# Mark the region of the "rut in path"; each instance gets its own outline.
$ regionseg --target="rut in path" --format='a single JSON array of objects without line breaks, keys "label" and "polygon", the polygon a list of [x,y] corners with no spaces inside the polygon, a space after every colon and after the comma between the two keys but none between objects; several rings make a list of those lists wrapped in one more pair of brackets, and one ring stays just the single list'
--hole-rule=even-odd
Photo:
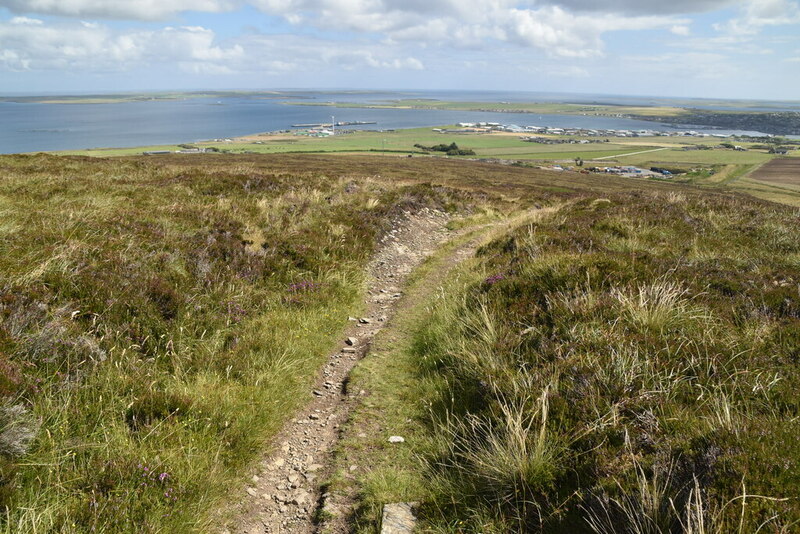
[{"label": "rut in path", "polygon": [[361,392],[347,390],[348,375],[357,361],[366,354],[373,339],[391,317],[402,294],[401,289],[408,274],[451,236],[445,227],[449,219],[445,213],[425,208],[415,213],[405,213],[382,241],[379,252],[370,264],[365,315],[353,321],[343,337],[341,349],[330,355],[310,396],[310,402],[288,422],[275,440],[277,447],[263,458],[247,487],[242,489],[236,515],[222,532],[227,534],[286,533],[309,534],[317,531],[313,518],[322,502],[318,484],[329,474],[329,456],[339,436],[340,425],[346,421],[351,407]]}]

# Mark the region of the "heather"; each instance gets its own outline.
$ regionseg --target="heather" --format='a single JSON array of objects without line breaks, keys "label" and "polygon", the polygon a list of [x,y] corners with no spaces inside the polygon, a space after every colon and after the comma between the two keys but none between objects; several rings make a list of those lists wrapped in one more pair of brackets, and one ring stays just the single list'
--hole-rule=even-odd
[{"label": "heather", "polygon": [[6,511],[1,522],[8,532],[161,532],[206,531],[214,519],[212,511],[288,416],[310,394],[307,386],[350,315],[357,313],[364,267],[379,237],[404,210],[459,203],[458,195],[430,186],[393,186],[358,176],[255,166],[242,162],[211,168],[197,162],[170,166],[144,161],[96,160],[39,155],[0,157],[0,456],[0,504]]},{"label": "heather", "polygon": [[[372,477],[403,478],[404,499],[422,501],[421,514],[428,529],[437,532],[567,532],[632,533],[793,531],[800,520],[797,435],[800,340],[800,215],[795,209],[732,195],[687,192],[646,192],[574,197],[555,210],[531,213],[528,221],[478,249],[475,259],[453,274],[417,320],[415,339],[404,356],[408,363],[404,412],[415,416],[406,431],[420,428],[413,458],[398,456],[378,467]],[[380,498],[367,487],[364,502]],[[388,500],[394,492],[380,488]]]}]

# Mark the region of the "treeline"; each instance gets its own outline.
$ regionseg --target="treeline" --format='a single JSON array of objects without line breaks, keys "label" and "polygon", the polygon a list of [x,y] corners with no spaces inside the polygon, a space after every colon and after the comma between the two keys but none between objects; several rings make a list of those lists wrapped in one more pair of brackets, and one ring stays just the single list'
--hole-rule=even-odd
[{"label": "treeline", "polygon": [[454,142],[450,144],[440,144],[428,147],[420,144],[415,144],[414,147],[429,152],[443,152],[451,156],[471,156],[477,154],[471,149],[460,149],[457,144]]}]

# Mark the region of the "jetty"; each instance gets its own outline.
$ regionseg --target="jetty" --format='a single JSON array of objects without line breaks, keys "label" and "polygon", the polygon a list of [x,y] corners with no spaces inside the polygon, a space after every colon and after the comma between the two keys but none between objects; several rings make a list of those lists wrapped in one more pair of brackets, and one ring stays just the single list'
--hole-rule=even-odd
[{"label": "jetty", "polygon": [[[343,121],[341,122],[336,122],[334,126],[343,126],[366,125],[377,124],[377,121]],[[293,128],[324,128],[333,126],[329,123],[310,123],[308,124],[294,124],[290,126]]]}]

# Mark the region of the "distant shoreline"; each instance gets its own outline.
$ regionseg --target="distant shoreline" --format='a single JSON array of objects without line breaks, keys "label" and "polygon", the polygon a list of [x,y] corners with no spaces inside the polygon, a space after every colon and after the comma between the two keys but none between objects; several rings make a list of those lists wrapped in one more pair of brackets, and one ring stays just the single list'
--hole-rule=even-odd
[{"label": "distant shoreline", "polygon": [[[16,96],[0,97],[0,153],[26,153],[42,151],[79,151],[88,147],[147,147],[191,143],[206,139],[239,137],[249,132],[280,131],[294,124],[326,124],[335,114],[335,121],[357,125],[376,123],[375,129],[382,131],[461,123],[490,122],[522,126],[551,126],[565,129],[655,131],[692,130],[742,135],[759,132],[782,135],[800,135],[800,112],[754,112],[689,109],[661,100],[632,99],[626,104],[624,99],[602,98],[564,96],[561,102],[547,100],[546,94],[536,103],[534,94],[458,92],[407,95],[399,92],[384,92],[222,91],[183,92]],[[725,105],[723,101],[712,101],[709,105]],[[731,102],[732,107],[751,104]],[[492,96],[494,101],[481,101]]]},{"label": "distant shoreline", "polygon": [[146,93],[97,94],[89,95],[49,95],[27,96],[0,96],[0,102],[27,104],[111,104],[131,102],[155,102],[205,98],[219,98],[242,97],[271,99],[294,98],[300,99],[311,98],[297,93],[274,91],[200,91],[196,92],[168,92]]},{"label": "distant shoreline", "polygon": [[610,104],[598,104],[519,102],[476,102],[442,101],[427,99],[406,99],[375,103],[335,102],[288,102],[293,105],[364,109],[420,109],[474,112],[529,114],[557,114],[607,117],[664,123],[676,128],[708,128],[763,132],[772,135],[800,135],[800,111],[744,111],[706,110],[689,107],[667,106],[633,106]]}]

